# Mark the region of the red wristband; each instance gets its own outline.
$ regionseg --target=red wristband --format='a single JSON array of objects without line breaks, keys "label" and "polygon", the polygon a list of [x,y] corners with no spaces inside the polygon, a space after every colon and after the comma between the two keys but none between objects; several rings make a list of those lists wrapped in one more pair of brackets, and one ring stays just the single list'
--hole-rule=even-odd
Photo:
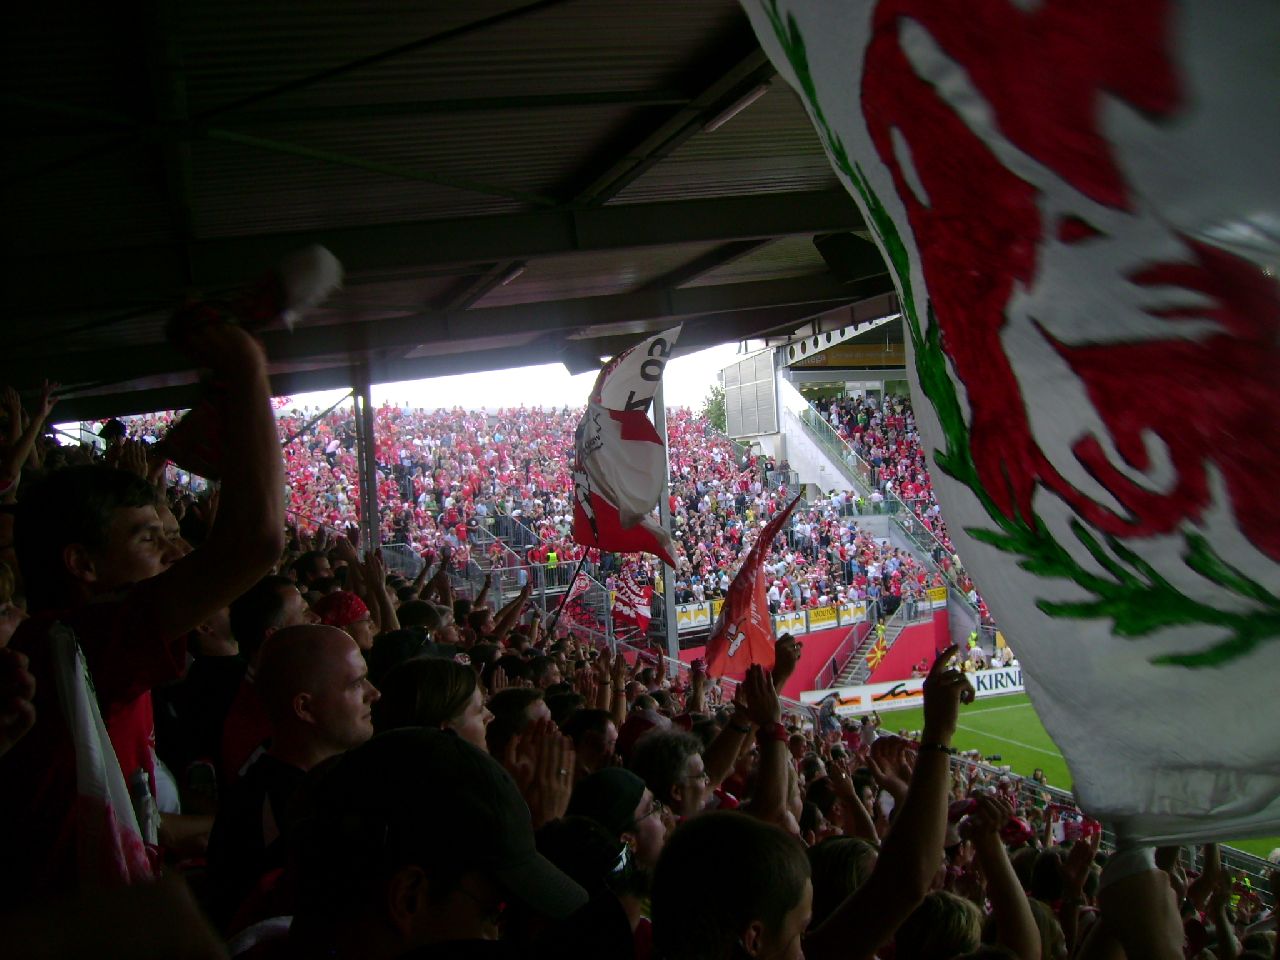
[{"label": "red wristband", "polygon": [[774,740],[783,743],[788,743],[790,738],[790,734],[782,723],[777,722],[761,727],[757,732],[757,739],[763,741]]}]

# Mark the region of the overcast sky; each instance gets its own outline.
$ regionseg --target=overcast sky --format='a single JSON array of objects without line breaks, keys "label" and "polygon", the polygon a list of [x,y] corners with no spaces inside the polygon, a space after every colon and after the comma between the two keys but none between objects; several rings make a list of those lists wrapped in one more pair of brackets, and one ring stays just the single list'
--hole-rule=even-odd
[{"label": "overcast sky", "polygon": [[[467,409],[510,407],[521,405],[549,407],[578,406],[585,403],[596,375],[592,372],[571,376],[560,363],[380,385],[372,387],[372,398],[376,406],[384,401],[429,409],[459,405]],[[710,348],[669,361],[664,374],[664,398],[667,405],[700,409],[720,370],[734,360],[738,347],[735,342]],[[346,391],[336,390],[293,395],[299,405],[324,406],[335,402]]]}]

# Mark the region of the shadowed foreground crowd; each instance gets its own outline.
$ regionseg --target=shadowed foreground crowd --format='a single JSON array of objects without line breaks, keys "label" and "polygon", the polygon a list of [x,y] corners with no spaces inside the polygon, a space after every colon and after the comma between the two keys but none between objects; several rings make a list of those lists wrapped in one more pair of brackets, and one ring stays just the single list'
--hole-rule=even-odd
[{"label": "shadowed foreground crowd", "polygon": [[53,402],[47,390],[24,428],[21,404],[9,396],[0,488],[6,497],[0,678],[0,941],[7,956],[197,956],[386,958],[553,957],[724,960],[728,958],[1139,958],[1275,956],[1275,916],[1253,915],[1208,847],[1201,874],[1189,878],[1177,850],[1130,849],[1104,856],[1091,829],[1056,842],[1051,813],[1023,810],[1002,786],[967,777],[950,747],[960,710],[974,692],[947,650],[929,669],[923,731],[908,739],[875,728],[815,730],[810,718],[785,717],[776,692],[797,663],[800,645],[784,636],[772,672],[755,667],[726,699],[696,666],[687,677],[588,646],[529,607],[528,590],[512,598],[454,597],[443,562],[410,583],[387,575],[377,554],[344,539],[320,549],[285,531],[282,457],[260,347],[239,328],[213,323],[192,331],[185,346],[221,386],[220,414],[236,435],[222,452],[220,492],[177,519],[141,447],[116,447],[108,462],[66,466],[30,459]]}]

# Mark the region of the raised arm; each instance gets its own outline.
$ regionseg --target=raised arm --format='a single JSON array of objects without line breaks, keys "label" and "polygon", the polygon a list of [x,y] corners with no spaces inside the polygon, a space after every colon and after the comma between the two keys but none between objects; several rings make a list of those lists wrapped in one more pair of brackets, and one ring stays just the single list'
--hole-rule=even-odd
[{"label": "raised arm", "polygon": [[473,608],[478,609],[483,607],[487,599],[492,586],[493,577],[491,572],[486,574],[480,591],[473,601]]},{"label": "raised arm", "polygon": [[877,863],[867,881],[838,908],[825,923],[805,939],[805,954],[813,960],[848,960],[873,957],[924,898],[941,861],[946,829],[951,747],[960,704],[972,702],[975,691],[961,672],[949,665],[957,648],[954,644],[939,654],[925,682],[924,729],[923,740],[907,794],[883,843]]},{"label": "raised arm", "polygon": [[611,664],[610,681],[610,689],[611,693],[610,708],[611,716],[616,727],[621,729],[626,719],[628,705],[626,691],[628,672],[628,665],[622,650],[618,649]]},{"label": "raised arm", "polygon": [[790,633],[785,633],[775,641],[775,663],[772,673],[773,682],[775,689],[781,691],[787,681],[794,672],[799,662],[803,647]]},{"label": "raised arm", "polygon": [[421,599],[427,584],[430,571],[430,563],[424,562],[420,570],[416,576],[412,584],[415,597]]},{"label": "raised arm", "polygon": [[[20,478],[23,466],[31,455],[36,441],[46,421],[56,402],[52,395],[58,385],[45,381],[43,385],[40,400],[27,423],[12,445],[0,452],[0,489],[5,489],[12,493],[12,488]],[[10,430],[14,429],[13,419],[21,417],[22,409],[20,403],[14,403],[10,400]]]},{"label": "raised arm", "polygon": [[516,624],[525,604],[531,593],[531,586],[526,584],[515,598],[502,608],[495,617],[495,634],[499,641],[503,640]]},{"label": "raised arm", "polygon": [[690,666],[690,691],[686,706],[686,713],[695,714],[703,714],[707,713],[706,690],[706,676],[704,662],[700,659],[695,659]]},{"label": "raised arm", "polygon": [[703,753],[704,765],[711,789],[717,789],[732,772],[746,740],[751,736],[755,728],[746,708],[744,687],[740,684],[735,692],[734,711],[730,719]]},{"label": "raised arm", "polygon": [[185,345],[197,365],[211,369],[220,390],[223,438],[220,508],[204,543],[158,576],[140,584],[135,591],[140,607],[149,611],[150,626],[160,634],[177,635],[194,628],[248,589],[272,568],[284,548],[283,470],[276,424],[271,407],[266,358],[260,345],[245,330],[227,323],[213,321],[188,333]]},{"label": "raised arm", "polygon": [[1084,903],[1084,888],[1101,839],[1101,830],[1076,840],[1063,866],[1064,894],[1059,918],[1068,950],[1074,951],[1078,940],[1080,910]]},{"label": "raised arm", "polygon": [[841,801],[842,822],[840,826],[845,835],[859,838],[878,844],[879,839],[871,813],[857,795],[847,761],[832,758],[827,761],[827,767],[834,791]]},{"label": "raised arm", "polygon": [[968,836],[973,841],[977,857],[986,881],[986,889],[996,927],[997,942],[1011,951],[1021,960],[1041,960],[1041,946],[1039,932],[1026,896],[1014,871],[998,830],[1013,814],[1012,808],[1004,799],[981,795],[977,800],[977,806],[966,822]]},{"label": "raised arm", "polygon": [[788,734],[781,724],[781,708],[771,676],[759,665],[751,665],[744,681],[747,714],[758,729],[758,744],[760,752],[759,770],[755,791],[748,809],[749,813],[768,822],[782,826],[786,807],[789,764],[787,746]]},{"label": "raised arm", "polygon": [[366,602],[372,611],[376,609],[376,615],[378,631],[382,633],[398,630],[400,626],[394,605],[389,597],[387,589],[385,567],[380,550],[370,549],[365,558],[362,570],[363,577],[368,595]]}]

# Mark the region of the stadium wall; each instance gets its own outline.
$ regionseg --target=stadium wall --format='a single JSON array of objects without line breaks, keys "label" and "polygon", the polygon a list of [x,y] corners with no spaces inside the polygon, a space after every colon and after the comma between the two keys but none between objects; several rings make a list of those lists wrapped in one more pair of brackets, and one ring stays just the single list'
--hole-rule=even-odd
[{"label": "stadium wall", "polygon": [[909,678],[915,665],[923,661],[932,662],[935,652],[949,645],[948,613],[946,609],[933,611],[933,619],[929,622],[912,625],[903,630],[885,656],[879,667],[875,669],[867,679],[868,684],[903,680]]},{"label": "stadium wall", "polygon": [[[803,646],[801,658],[795,672],[780,692],[782,696],[798,700],[801,692],[812,688],[819,673],[828,663],[832,655],[853,627],[841,627],[836,629],[813,632],[798,637]],[[705,646],[681,649],[679,656],[683,662],[690,662],[705,656]]]}]

